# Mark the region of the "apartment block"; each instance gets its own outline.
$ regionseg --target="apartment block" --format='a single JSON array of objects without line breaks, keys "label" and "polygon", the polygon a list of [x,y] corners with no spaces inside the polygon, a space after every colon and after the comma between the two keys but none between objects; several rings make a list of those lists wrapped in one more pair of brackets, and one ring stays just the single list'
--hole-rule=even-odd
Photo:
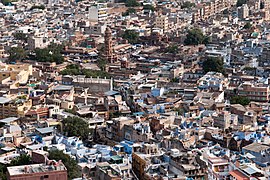
[{"label": "apartment block", "polygon": [[107,4],[103,4],[105,3],[101,4],[98,4],[90,7],[88,11],[89,11],[89,15],[90,21],[99,22],[104,22],[106,21],[108,16],[107,12],[108,8],[107,10]]},{"label": "apartment block", "polygon": [[225,180],[229,180],[229,164],[228,160],[222,158],[218,158],[218,157],[216,158],[209,158],[208,161],[208,179],[214,180],[218,180],[222,179]]},{"label": "apartment block", "polygon": [[0,118],[17,117],[17,116],[22,117],[24,116],[27,111],[28,110],[30,109],[32,105],[31,100],[21,99],[20,98],[12,99],[8,98],[0,97]]},{"label": "apartment block", "polygon": [[157,16],[155,20],[155,27],[158,28],[162,29],[164,33],[165,32],[168,30],[169,23],[168,20],[168,16],[162,15],[161,16]]},{"label": "apartment block", "polygon": [[240,19],[244,19],[248,17],[249,15],[249,8],[247,4],[242,5],[239,9],[238,7],[238,16]]},{"label": "apartment block", "polygon": [[247,82],[242,84],[238,87],[238,92],[239,96],[247,97],[248,98],[252,101],[263,102],[268,102],[269,100],[269,87],[268,85],[256,84],[252,84]]}]

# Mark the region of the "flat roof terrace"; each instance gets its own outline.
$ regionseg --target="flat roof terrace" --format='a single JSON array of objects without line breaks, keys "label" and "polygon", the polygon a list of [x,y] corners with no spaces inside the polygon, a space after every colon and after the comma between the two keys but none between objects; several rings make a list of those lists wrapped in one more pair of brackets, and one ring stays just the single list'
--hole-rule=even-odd
[{"label": "flat roof terrace", "polygon": [[66,167],[61,163],[55,163],[55,165],[51,165],[37,164],[28,165],[16,166],[8,167],[7,169],[10,176],[14,176],[18,175],[27,174],[40,173],[56,171],[65,171],[66,169]]}]

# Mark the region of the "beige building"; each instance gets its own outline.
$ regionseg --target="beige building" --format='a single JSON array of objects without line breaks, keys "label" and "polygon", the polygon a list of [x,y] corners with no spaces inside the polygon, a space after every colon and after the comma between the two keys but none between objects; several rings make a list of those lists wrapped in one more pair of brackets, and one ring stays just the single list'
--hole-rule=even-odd
[{"label": "beige building", "polygon": [[167,16],[163,15],[159,16],[157,16],[155,20],[155,28],[159,28],[163,30],[163,32],[167,32],[168,30],[169,23],[168,18]]},{"label": "beige building", "polygon": [[31,50],[34,50],[36,48],[43,48],[47,47],[50,43],[50,41],[47,41],[46,38],[42,37],[32,36],[33,37],[29,37],[27,41],[29,47],[27,47]]},{"label": "beige building", "polygon": [[198,6],[197,7],[193,14],[193,18],[192,19],[193,23],[197,23],[196,22],[201,20],[205,20],[214,15],[218,13],[220,13],[232,5],[236,4],[235,0],[212,0],[201,4]]},{"label": "beige building", "polygon": [[110,139],[113,139],[117,141],[120,141],[124,139],[124,125],[126,125],[133,124],[135,121],[136,120],[131,118],[125,117],[118,117],[120,118],[115,118],[111,121],[107,121],[106,124],[106,137]]},{"label": "beige building", "polygon": [[230,127],[234,127],[232,126],[237,125],[238,121],[238,116],[230,113],[231,112],[225,111],[222,112],[216,115],[213,115],[214,127],[218,127],[222,129],[228,129]]},{"label": "beige building", "polygon": [[238,87],[238,90],[239,96],[247,97],[248,98],[252,101],[261,102],[268,102],[269,100],[269,86],[266,86],[261,84],[257,84],[255,85],[247,82],[242,84]]},{"label": "beige building", "polygon": [[16,97],[18,98],[12,99],[8,98],[0,97],[0,118],[17,117],[24,117],[25,113],[32,107],[32,101],[28,99],[20,98]]},{"label": "beige building", "polygon": [[21,84],[23,85],[27,83],[29,78],[29,76],[31,76],[33,72],[32,65],[26,64],[17,64],[13,65],[7,64],[1,64],[0,67],[0,83],[2,87],[6,87],[11,89],[15,89]]}]

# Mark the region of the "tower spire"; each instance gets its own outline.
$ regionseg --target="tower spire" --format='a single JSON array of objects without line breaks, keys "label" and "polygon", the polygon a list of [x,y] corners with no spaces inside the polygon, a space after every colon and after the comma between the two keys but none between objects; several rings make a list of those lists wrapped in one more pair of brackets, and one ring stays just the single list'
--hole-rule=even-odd
[{"label": "tower spire", "polygon": [[113,61],[113,56],[112,41],[112,33],[110,28],[108,26],[105,31],[105,37],[104,35],[105,43],[104,56],[107,61],[107,62],[112,63]]}]

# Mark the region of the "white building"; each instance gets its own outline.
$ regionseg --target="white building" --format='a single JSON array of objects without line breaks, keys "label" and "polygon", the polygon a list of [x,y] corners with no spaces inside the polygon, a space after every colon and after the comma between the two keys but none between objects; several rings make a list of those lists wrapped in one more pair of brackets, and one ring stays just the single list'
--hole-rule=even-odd
[{"label": "white building", "polygon": [[40,49],[47,47],[50,43],[50,42],[47,38],[41,37],[29,37],[27,41],[29,46],[29,49],[32,50],[36,48],[42,48]]},{"label": "white building", "polygon": [[240,19],[244,19],[248,17],[249,15],[249,8],[247,4],[243,4],[245,5],[242,5],[242,7],[238,8],[238,16]]},{"label": "white building", "polygon": [[90,21],[99,22],[104,22],[106,21],[108,16],[107,12],[108,8],[107,10],[107,4],[103,3],[105,4],[98,4],[94,6],[91,6],[88,11],[89,11],[89,19]]}]

